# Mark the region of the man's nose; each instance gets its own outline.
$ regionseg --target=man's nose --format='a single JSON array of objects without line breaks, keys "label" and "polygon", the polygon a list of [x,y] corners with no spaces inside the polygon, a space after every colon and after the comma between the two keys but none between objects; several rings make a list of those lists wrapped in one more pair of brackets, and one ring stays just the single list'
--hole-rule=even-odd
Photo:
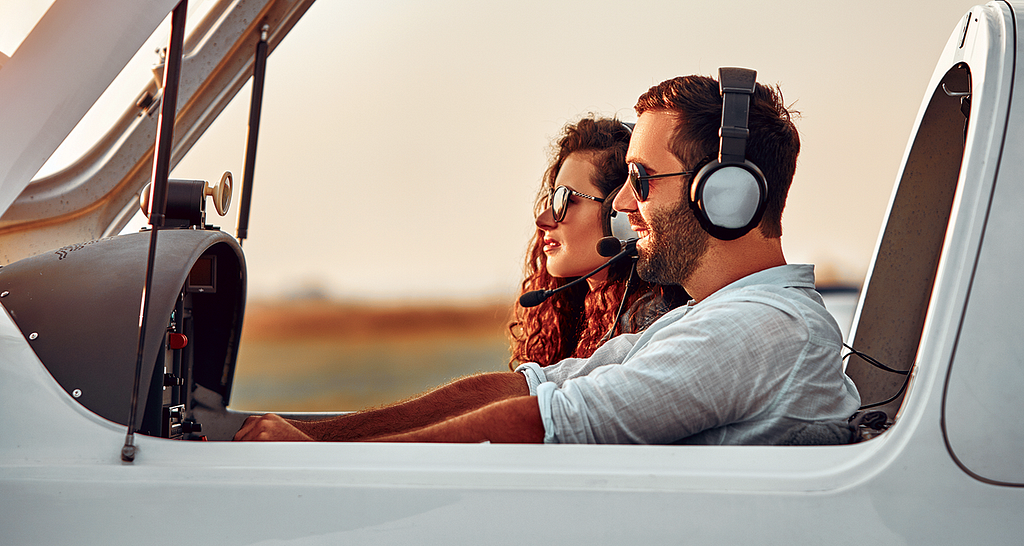
[{"label": "man's nose", "polygon": [[629,183],[618,192],[613,202],[613,208],[618,211],[627,213],[635,212],[638,210],[636,197]]},{"label": "man's nose", "polygon": [[536,219],[535,223],[538,228],[545,229],[551,229],[556,225],[551,207],[546,207]]}]

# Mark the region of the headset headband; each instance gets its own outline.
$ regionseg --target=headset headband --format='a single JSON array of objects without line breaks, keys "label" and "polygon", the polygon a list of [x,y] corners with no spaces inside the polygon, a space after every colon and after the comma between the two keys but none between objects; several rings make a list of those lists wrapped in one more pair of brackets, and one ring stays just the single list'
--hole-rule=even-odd
[{"label": "headset headband", "polygon": [[722,122],[719,135],[721,139],[719,161],[723,163],[742,163],[745,159],[745,145],[749,135],[748,118],[750,98],[754,91],[756,79],[756,71],[744,68],[730,67],[721,67],[719,71],[720,90],[723,97]]}]

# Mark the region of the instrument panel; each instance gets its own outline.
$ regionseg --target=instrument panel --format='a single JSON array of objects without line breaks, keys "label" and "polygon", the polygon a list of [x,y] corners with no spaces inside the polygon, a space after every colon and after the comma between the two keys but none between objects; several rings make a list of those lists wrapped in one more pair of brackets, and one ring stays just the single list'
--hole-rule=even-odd
[{"label": "instrument panel", "polygon": [[137,362],[143,354],[137,403],[137,433],[173,439],[207,439],[200,420],[196,418],[197,392],[201,391],[204,402],[226,408],[229,399],[244,311],[245,289],[245,266],[243,254],[235,239],[217,230],[173,229],[159,231],[145,335],[140,352],[140,313],[151,232],[143,232],[72,245],[0,267],[0,304],[8,312],[48,371],[72,398],[103,418],[125,425],[129,422]]}]

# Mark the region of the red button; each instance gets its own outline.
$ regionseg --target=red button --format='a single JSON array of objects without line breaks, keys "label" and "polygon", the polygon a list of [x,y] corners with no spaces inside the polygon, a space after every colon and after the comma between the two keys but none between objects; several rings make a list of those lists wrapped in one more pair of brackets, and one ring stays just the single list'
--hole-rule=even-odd
[{"label": "red button", "polygon": [[175,350],[182,349],[188,345],[188,338],[184,334],[172,332],[168,334],[168,345],[170,349]]}]

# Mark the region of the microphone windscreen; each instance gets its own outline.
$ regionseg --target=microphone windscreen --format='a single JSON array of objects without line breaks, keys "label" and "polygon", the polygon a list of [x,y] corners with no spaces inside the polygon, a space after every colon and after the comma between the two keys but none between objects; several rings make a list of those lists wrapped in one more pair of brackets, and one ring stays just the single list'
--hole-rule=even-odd
[{"label": "microphone windscreen", "polygon": [[545,301],[550,295],[551,291],[545,290],[537,290],[522,294],[519,299],[519,304],[523,307],[527,308],[536,306]]},{"label": "microphone windscreen", "polygon": [[622,249],[622,244],[620,240],[612,235],[608,237],[604,237],[600,239],[597,245],[597,252],[603,257],[612,257],[619,253]]}]

